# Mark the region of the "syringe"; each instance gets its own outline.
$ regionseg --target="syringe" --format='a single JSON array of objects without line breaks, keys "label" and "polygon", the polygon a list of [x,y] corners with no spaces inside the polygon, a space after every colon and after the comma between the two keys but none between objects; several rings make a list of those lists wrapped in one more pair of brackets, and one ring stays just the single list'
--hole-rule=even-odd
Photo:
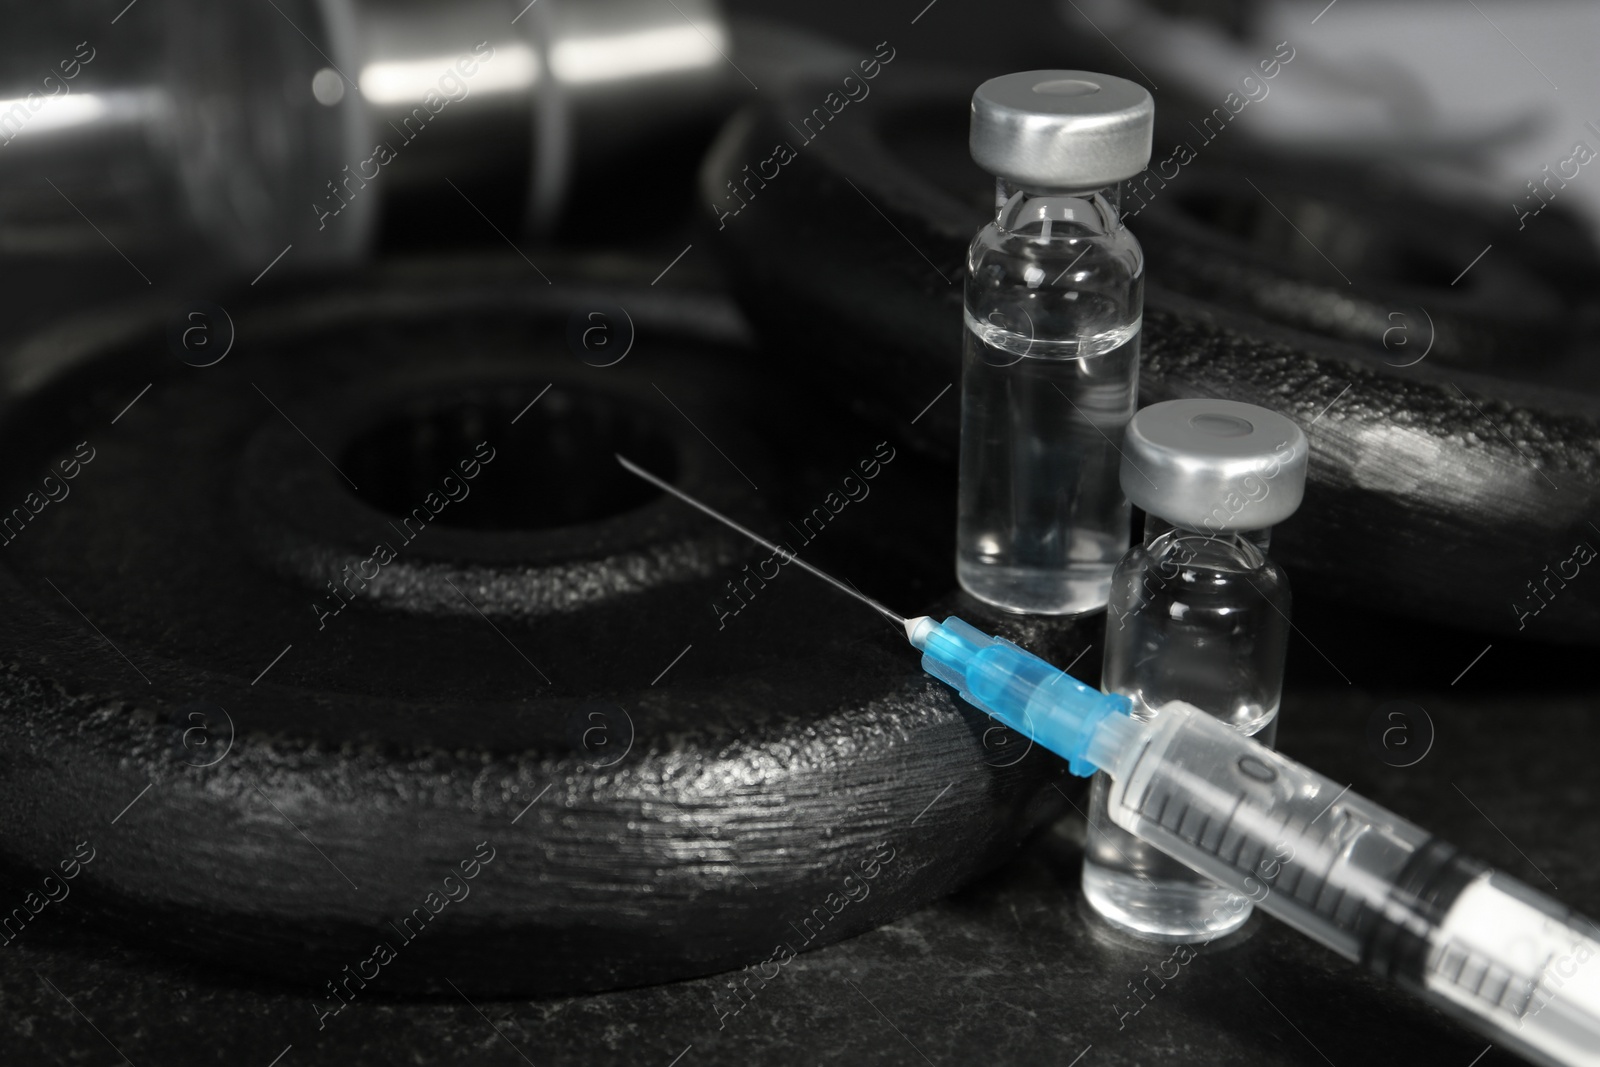
[{"label": "syringe", "polygon": [[619,456],[623,467],[831,583],[903,627],[927,672],[950,685],[971,704],[1065,759],[1077,776],[1105,769],[1113,779],[1108,810],[1118,825],[1252,902],[1260,909],[1343,955],[1413,990],[1499,1043],[1538,1063],[1565,1067],[1600,1067],[1600,925],[1465,854],[1414,824],[1355,794],[1184,702],[1166,703],[1150,721],[1132,717],[1127,698],[1099,693],[1009,641],[986,634],[959,619],[904,618]]}]

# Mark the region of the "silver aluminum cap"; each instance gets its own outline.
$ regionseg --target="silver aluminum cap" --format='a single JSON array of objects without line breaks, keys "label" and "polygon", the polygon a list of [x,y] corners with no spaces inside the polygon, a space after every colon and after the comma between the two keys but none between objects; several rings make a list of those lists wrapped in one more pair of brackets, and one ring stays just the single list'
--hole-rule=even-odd
[{"label": "silver aluminum cap", "polygon": [[1258,406],[1221,399],[1182,399],[1152,404],[1137,412],[1127,427],[1122,448],[1121,487],[1133,505],[1178,527],[1211,532],[1251,531],[1274,526],[1295,513],[1302,500],[1307,473],[1308,441],[1302,430],[1287,417]]},{"label": "silver aluminum cap", "polygon": [[973,94],[969,144],[972,158],[988,172],[1029,189],[1085,189],[1104,186],[1136,175],[1145,169],[1151,155],[1154,107],[1151,95],[1142,86],[1122,78],[1082,71],[1045,70],[1014,73],[985,81]]}]

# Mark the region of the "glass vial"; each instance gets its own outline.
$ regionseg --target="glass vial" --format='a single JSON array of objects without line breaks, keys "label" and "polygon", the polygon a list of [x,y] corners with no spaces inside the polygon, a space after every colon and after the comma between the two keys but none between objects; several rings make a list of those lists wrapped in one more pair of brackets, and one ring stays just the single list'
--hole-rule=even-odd
[{"label": "glass vial", "polygon": [[970,246],[965,287],[957,568],[960,585],[978,599],[1011,611],[1058,615],[1085,613],[1106,606],[1114,567],[1128,545],[1129,505],[1119,485],[1117,444],[1136,407],[1144,257],[1137,241],[1121,222],[1118,182],[1142,171],[1149,159],[1154,107],[1148,91],[1125,79],[1074,71],[1034,71],[996,78],[980,86],[972,99],[972,158],[997,177],[996,219],[978,232]]},{"label": "glass vial", "polygon": [[[1184,700],[1271,746],[1275,736],[1289,632],[1290,592],[1283,571],[1265,555],[1272,526],[1293,514],[1303,497],[1308,449],[1304,434],[1291,420],[1261,407],[1223,400],[1181,400],[1150,405],[1132,419],[1123,442],[1122,488],[1147,514],[1144,540],[1115,568],[1108,611],[1102,690],[1129,696],[1136,716],[1153,719],[1169,701]],[[1138,936],[1169,942],[1206,942],[1238,929],[1252,913],[1249,900],[1218,886],[1112,824],[1107,813],[1108,777],[1103,772],[1093,778],[1083,873],[1084,898],[1108,922]]]}]

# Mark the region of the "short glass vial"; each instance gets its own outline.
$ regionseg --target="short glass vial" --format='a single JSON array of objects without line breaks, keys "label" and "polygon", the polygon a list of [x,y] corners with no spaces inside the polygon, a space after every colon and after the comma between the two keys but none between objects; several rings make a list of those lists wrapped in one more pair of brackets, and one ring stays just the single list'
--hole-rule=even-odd
[{"label": "short glass vial", "polygon": [[[1186,701],[1270,746],[1275,736],[1290,623],[1290,592],[1282,570],[1266,556],[1271,527],[1292,515],[1303,498],[1308,452],[1306,436],[1292,421],[1267,409],[1228,400],[1174,400],[1149,406],[1132,418],[1122,443],[1121,487],[1147,515],[1144,540],[1116,566],[1108,609],[1102,691],[1129,696],[1135,716],[1153,719],[1169,701]],[[1169,942],[1208,942],[1241,927],[1253,910],[1249,900],[1208,880],[1112,824],[1107,811],[1108,777],[1100,772],[1092,782],[1083,874],[1084,898],[1106,921],[1138,936]],[[1226,826],[1196,828],[1202,834],[1226,834]]]},{"label": "short glass vial", "polygon": [[975,235],[967,260],[958,513],[957,574],[962,587],[980,600],[1014,612],[1056,615],[1082,614],[1106,606],[1113,568],[1128,546],[1130,507],[1118,483],[1118,443],[1136,405],[1143,284],[1143,250],[1121,221],[1118,182],[1141,172],[1149,161],[1154,107],[1148,91],[1124,79],[1077,71],[1034,71],[991,79],[973,94],[970,144],[974,160],[997,177],[996,218]]}]

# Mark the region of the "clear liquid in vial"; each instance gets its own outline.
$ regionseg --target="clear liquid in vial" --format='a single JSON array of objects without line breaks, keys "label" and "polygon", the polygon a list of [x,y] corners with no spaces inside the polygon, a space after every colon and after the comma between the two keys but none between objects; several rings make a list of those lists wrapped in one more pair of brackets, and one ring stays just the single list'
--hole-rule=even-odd
[{"label": "clear liquid in vial", "polygon": [[[1254,907],[1241,894],[1219,885],[1118,826],[1109,817],[1108,802],[1111,779],[1102,771],[1092,781],[1081,888],[1091,906],[1108,922],[1149,940],[1187,943],[1208,942],[1237,930],[1249,919]],[[1275,738],[1278,711],[1275,706],[1263,717],[1239,730],[1270,746]]]},{"label": "clear liquid in vial", "polygon": [[1006,327],[980,322],[968,313],[964,352],[957,571],[962,587],[979,599],[1011,611],[1055,615],[1080,614],[1105,607],[1113,572],[1128,543],[1130,508],[1119,484],[1120,438],[1135,409],[1141,319],[1070,340],[1043,341]]}]

